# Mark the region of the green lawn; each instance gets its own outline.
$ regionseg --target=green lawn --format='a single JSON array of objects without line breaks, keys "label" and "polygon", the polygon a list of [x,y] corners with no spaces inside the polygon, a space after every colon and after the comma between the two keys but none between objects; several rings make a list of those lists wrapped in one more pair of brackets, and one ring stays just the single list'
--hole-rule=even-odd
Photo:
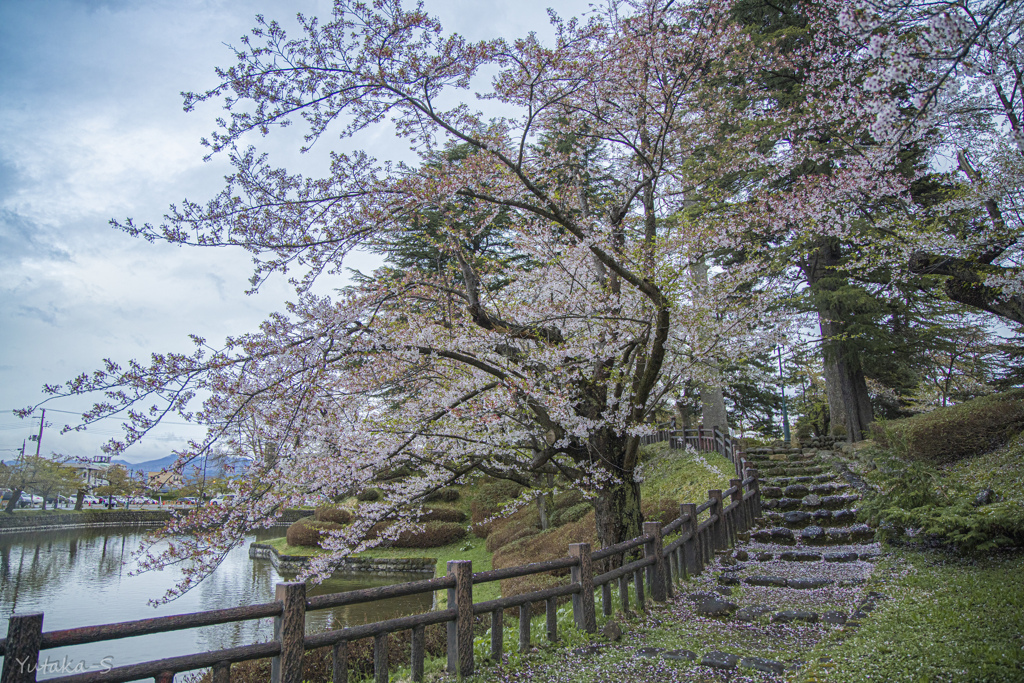
[{"label": "green lawn", "polygon": [[994,683],[1024,680],[1024,554],[1019,551],[973,560],[927,551],[891,550],[892,555],[877,568],[870,588],[888,596],[856,631],[845,630],[822,642],[805,658],[811,663],[798,680],[855,683],[871,681],[904,681],[936,683],[962,681]]}]

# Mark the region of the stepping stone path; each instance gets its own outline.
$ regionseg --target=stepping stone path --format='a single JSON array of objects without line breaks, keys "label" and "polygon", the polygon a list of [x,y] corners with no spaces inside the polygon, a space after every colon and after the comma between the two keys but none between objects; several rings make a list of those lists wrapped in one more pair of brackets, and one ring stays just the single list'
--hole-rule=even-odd
[{"label": "stepping stone path", "polygon": [[[763,518],[731,551],[720,551],[716,562],[692,580],[677,585],[672,604],[672,617],[687,634],[709,633],[706,647],[697,651],[648,648],[639,651],[637,656],[656,657],[697,667],[726,679],[738,672],[762,680],[782,680],[800,668],[802,654],[833,629],[855,629],[884,596],[863,589],[881,552],[872,528],[856,522],[861,482],[842,465],[843,457],[840,451],[814,447],[755,449],[747,454],[750,466],[759,470]],[[727,646],[733,633],[734,648]]]}]

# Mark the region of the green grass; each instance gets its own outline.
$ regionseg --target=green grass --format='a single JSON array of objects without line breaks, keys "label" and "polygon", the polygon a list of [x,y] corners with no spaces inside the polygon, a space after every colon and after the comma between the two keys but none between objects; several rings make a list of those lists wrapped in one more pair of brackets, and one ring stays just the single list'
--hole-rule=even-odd
[{"label": "green grass", "polygon": [[643,460],[641,492],[643,497],[650,500],[666,498],[675,500],[681,503],[701,503],[708,499],[707,492],[714,489],[723,490],[729,487],[729,480],[735,477],[735,468],[729,460],[717,453],[704,453],[692,458],[684,450],[670,450],[667,442],[642,447]]},{"label": "green grass", "polygon": [[[811,664],[798,679],[803,682],[820,681],[859,683],[869,681],[924,681],[938,683],[949,681],[995,682],[1024,680],[1024,554],[1019,552],[970,561],[931,552],[901,550],[894,553],[876,569],[871,588],[888,596],[856,632],[847,630],[821,642],[806,658]],[[829,662],[818,662],[819,657],[832,658]]]}]

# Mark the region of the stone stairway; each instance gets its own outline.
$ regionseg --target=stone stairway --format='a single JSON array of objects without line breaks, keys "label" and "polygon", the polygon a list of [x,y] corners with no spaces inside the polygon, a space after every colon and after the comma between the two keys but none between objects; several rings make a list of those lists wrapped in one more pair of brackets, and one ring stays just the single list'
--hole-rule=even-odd
[{"label": "stone stairway", "polygon": [[[843,465],[840,452],[814,448],[755,449],[747,457],[760,473],[763,517],[733,550],[719,552],[715,564],[701,576],[680,586],[670,608],[689,642],[703,638],[708,644],[692,650],[640,648],[638,656],[692,661],[696,674],[733,676],[737,669],[772,679],[792,673],[804,662],[800,656],[833,629],[855,629],[883,596],[866,591],[865,585],[881,552],[872,528],[856,522],[861,482]],[[713,629],[713,637],[703,637],[701,629]]]}]

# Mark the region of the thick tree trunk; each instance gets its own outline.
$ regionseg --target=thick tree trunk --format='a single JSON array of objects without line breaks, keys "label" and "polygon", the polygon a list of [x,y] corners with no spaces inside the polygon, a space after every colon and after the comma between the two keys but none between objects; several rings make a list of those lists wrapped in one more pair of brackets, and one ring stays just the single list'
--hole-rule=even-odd
[{"label": "thick tree trunk", "polygon": [[13,513],[16,508],[17,503],[20,498],[23,489],[15,487],[11,492],[11,497],[6,507],[5,512],[9,513]]},{"label": "thick tree trunk", "polygon": [[869,424],[873,421],[873,412],[858,349],[849,340],[849,312],[843,309],[842,298],[832,294],[847,284],[845,278],[838,270],[840,255],[838,242],[831,238],[821,238],[817,249],[803,266],[805,276],[815,295],[823,344],[824,372],[829,403],[831,427],[833,433],[844,431],[849,441],[862,441]]},{"label": "thick tree trunk", "polygon": [[[600,547],[606,547],[642,535],[643,519],[641,508],[641,495],[639,482],[631,481],[623,481],[610,484],[600,490],[594,504],[597,536]],[[611,566],[619,566],[618,556],[614,556]]]},{"label": "thick tree trunk", "polygon": [[76,496],[75,511],[81,511],[83,508],[84,498],[87,492],[83,489],[79,489]]},{"label": "thick tree trunk", "polygon": [[702,417],[702,423],[704,427],[710,429],[717,426],[725,435],[729,433],[728,417],[724,400],[724,393],[722,387],[701,387]]}]

